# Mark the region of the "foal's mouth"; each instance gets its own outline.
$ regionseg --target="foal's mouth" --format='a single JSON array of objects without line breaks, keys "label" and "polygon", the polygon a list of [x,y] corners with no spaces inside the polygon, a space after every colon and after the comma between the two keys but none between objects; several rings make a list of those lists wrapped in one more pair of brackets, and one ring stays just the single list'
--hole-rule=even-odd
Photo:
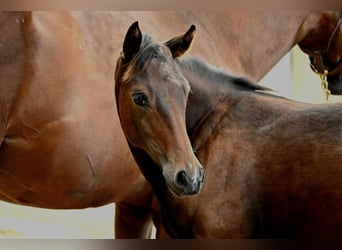
[{"label": "foal's mouth", "polygon": [[179,189],[172,186],[168,186],[169,193],[170,193],[173,198],[178,198],[188,196],[194,195],[198,193],[199,193],[200,190],[196,191],[193,191],[189,192],[185,190],[179,190]]}]

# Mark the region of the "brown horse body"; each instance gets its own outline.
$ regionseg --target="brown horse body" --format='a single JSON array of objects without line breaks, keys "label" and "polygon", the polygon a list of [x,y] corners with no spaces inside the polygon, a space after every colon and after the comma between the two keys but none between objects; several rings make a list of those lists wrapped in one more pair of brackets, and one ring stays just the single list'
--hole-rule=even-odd
[{"label": "brown horse body", "polygon": [[[304,22],[310,16],[308,12],[254,13],[203,12],[19,12],[2,12],[0,16],[0,163],[0,196],[2,200],[18,204],[49,208],[84,208],[116,202],[116,237],[148,237],[150,230],[151,189],[139,171],[130,153],[118,120],[113,91],[113,73],[114,63],[113,56],[119,53],[123,36],[126,31],[127,23],[139,20],[149,27],[149,31],[162,37],[182,31],[187,24],[196,23],[201,37],[193,47],[193,52],[216,64],[231,68],[237,73],[246,75],[255,80],[260,79],[292,46],[300,41],[317,25],[317,21]],[[167,28],[160,29],[167,22]]]},{"label": "brown horse body", "polygon": [[[117,102],[122,126],[134,156],[146,179],[150,182],[158,200],[160,211],[155,216],[156,228],[161,229],[161,223],[171,237],[192,238],[340,238],[342,234],[342,104],[320,105],[305,104],[277,97],[263,92],[264,88],[241,78],[235,77],[215,68],[196,58],[189,58],[176,62],[180,70],[175,70],[172,58],[180,56],[169,43],[156,45],[152,40],[149,45],[134,37],[140,30],[134,26],[135,32],[130,28],[125,39],[123,52],[118,61],[115,75]],[[193,193],[175,193],[166,173],[179,166],[170,166],[167,161],[182,162],[189,158],[187,136],[184,137],[183,121],[180,117],[182,105],[188,94],[184,89],[184,78],[188,80],[191,88],[186,110],[186,120],[188,133],[197,158],[204,167],[205,177],[204,185],[199,193],[193,196],[182,196]],[[178,43],[183,45],[182,52],[189,48],[188,30]],[[144,105],[140,105],[134,101],[136,92],[144,96]],[[127,43],[134,52],[127,58]],[[170,47],[171,52],[166,60],[165,47]],[[163,161],[158,160],[161,155],[172,155]],[[179,126],[175,126],[173,120],[178,117]],[[179,144],[180,136],[183,136],[183,145]],[[162,48],[149,51],[151,47]],[[169,127],[176,128],[170,132]],[[174,178],[175,186],[178,178]]]},{"label": "brown horse body", "polygon": [[[342,231],[342,105],[310,105],[296,102],[253,91],[238,90],[241,86],[211,78],[198,73],[206,69],[200,65],[195,73],[187,68],[200,63],[191,59],[180,64],[184,75],[189,80],[193,93],[189,98],[187,110],[188,129],[191,140],[199,160],[204,167],[206,180],[200,193],[193,197],[175,202],[184,217],[186,213],[188,221],[181,221],[182,225],[193,225],[180,231],[182,237],[236,237],[240,238],[261,237],[273,237],[277,238],[292,237],[327,238],[341,238]],[[173,213],[169,218],[178,218]]]}]

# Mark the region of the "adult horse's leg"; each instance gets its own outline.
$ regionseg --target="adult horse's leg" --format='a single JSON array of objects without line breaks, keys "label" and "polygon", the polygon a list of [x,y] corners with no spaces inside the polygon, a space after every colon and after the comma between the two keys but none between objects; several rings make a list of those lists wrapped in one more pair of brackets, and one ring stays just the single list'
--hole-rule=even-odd
[{"label": "adult horse's leg", "polygon": [[127,205],[123,203],[116,203],[115,212],[115,232],[116,238],[151,238],[152,227],[153,225],[151,212],[149,208],[135,207]]}]

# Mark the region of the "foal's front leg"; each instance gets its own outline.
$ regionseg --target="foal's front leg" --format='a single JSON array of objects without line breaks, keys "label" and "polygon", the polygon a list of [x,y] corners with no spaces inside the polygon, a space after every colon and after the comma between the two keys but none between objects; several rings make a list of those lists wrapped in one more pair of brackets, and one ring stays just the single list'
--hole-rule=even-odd
[{"label": "foal's front leg", "polygon": [[152,220],[151,210],[147,208],[141,207],[136,207],[130,206],[120,203],[116,203],[115,212],[115,239],[144,239],[151,238],[151,234],[153,225]]}]

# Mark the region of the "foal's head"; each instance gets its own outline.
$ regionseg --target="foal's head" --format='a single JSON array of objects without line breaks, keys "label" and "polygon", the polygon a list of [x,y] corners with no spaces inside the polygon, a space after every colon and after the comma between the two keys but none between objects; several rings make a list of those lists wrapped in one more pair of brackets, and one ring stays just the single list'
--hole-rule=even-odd
[{"label": "foal's head", "polygon": [[138,162],[141,169],[147,179],[155,178],[156,174],[151,172],[159,172],[158,178],[162,179],[171,193],[178,195],[189,195],[199,192],[203,179],[203,169],[193,152],[191,144],[187,135],[185,123],[185,113],[187,100],[190,89],[189,83],[184,77],[173,59],[179,57],[189,49],[195,34],[195,26],[191,26],[185,34],[172,39],[165,43],[155,43],[149,35],[141,33],[137,21],[128,30],[124,41],[122,53],[117,62],[115,74],[115,90],[119,114],[123,130],[131,148],[137,148],[147,154],[158,167],[158,169],[146,167]]}]

